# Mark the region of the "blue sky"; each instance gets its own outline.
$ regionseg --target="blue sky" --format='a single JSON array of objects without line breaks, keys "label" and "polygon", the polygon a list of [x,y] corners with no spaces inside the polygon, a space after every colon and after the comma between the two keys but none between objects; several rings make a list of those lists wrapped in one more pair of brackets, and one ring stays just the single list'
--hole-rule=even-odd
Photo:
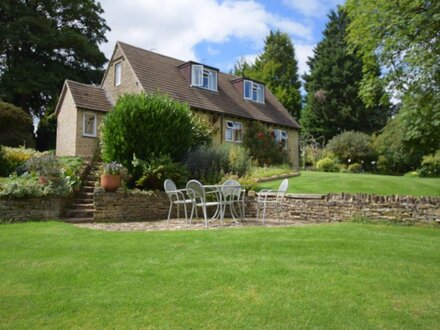
[{"label": "blue sky", "polygon": [[263,49],[265,36],[272,30],[280,30],[289,34],[295,46],[300,72],[303,73],[308,70],[306,63],[307,57],[313,55],[313,49],[321,39],[328,12],[344,1],[338,0],[231,0],[227,1],[211,0],[129,0],[123,1],[101,0],[105,19],[112,30],[107,35],[108,43],[101,45],[101,49],[110,58],[115,42],[119,40],[166,55],[184,60],[195,60],[218,68],[227,73],[241,56],[252,62]]}]

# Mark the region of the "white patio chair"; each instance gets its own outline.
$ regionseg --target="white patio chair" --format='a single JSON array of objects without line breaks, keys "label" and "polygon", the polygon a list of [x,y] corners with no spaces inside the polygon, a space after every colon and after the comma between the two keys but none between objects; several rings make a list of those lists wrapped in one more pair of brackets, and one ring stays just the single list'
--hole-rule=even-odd
[{"label": "white patio chair", "polygon": [[[283,211],[283,205],[286,192],[288,188],[288,179],[284,179],[279,186],[278,190],[274,190],[264,189],[257,193],[257,223],[258,221],[261,207],[263,210],[263,214],[262,223],[265,224],[267,206],[273,207],[279,214],[281,211],[284,223],[286,223]],[[276,193],[275,199],[268,200],[268,196],[273,194]],[[279,215],[278,217],[278,222],[280,222]]]},{"label": "white patio chair", "polygon": [[[191,225],[192,220],[194,213],[195,209],[197,213],[197,206],[202,208],[206,229],[208,226],[208,221],[215,219],[218,216],[220,216],[221,222],[223,225],[223,213],[224,215],[222,204],[221,195],[219,189],[212,189],[208,191],[205,188],[199,181],[195,180],[190,180],[187,184],[186,188],[188,195],[191,199],[193,204],[190,217],[189,224]],[[208,215],[207,211],[208,207],[212,207],[214,206],[217,208],[212,218],[208,220]],[[207,194],[215,194],[216,198],[216,201],[207,201]]]},{"label": "white patio chair", "polygon": [[185,217],[185,221],[188,225],[187,209],[186,204],[192,204],[192,200],[185,196],[186,189],[178,189],[173,181],[167,178],[164,183],[164,189],[170,201],[170,206],[168,214],[167,225],[169,224],[172,208],[175,204],[177,208],[177,218],[179,219],[180,204],[184,206]]},{"label": "white patio chair", "polygon": [[222,200],[224,208],[224,211],[226,211],[226,207],[229,205],[231,213],[233,220],[237,222],[236,217],[237,216],[236,211],[236,206],[239,212],[238,217],[242,220],[244,219],[245,211],[245,204],[244,200],[245,194],[245,189],[243,189],[238,181],[234,180],[226,180],[222,185]]}]

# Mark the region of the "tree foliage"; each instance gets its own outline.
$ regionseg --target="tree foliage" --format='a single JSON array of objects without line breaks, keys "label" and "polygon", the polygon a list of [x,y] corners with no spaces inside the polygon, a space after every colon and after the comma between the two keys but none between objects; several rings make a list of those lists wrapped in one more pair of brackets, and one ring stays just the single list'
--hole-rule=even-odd
[{"label": "tree foliage", "polygon": [[44,0],[40,1],[20,0],[2,0],[0,4],[0,97],[4,100],[20,107],[28,113],[39,115],[44,112],[44,108],[59,92],[66,78],[88,83],[93,82],[99,82],[102,75],[102,67],[106,61],[104,54],[98,48],[99,44],[106,41],[105,34],[109,29],[101,15],[103,11],[100,4],[95,0],[84,0],[80,1],[70,0]]},{"label": "tree foliage", "polygon": [[38,127],[36,133],[36,149],[40,151],[51,150],[56,149],[56,139],[57,123],[57,119],[55,114],[53,108],[46,110],[46,111],[38,123]]},{"label": "tree foliage", "polygon": [[263,53],[258,56],[254,65],[249,64],[242,58],[234,65],[234,74],[251,78],[265,83],[267,88],[271,91],[289,112],[294,117],[298,119],[301,111],[301,98],[300,89],[301,85],[298,74],[298,64],[295,55],[295,51],[293,43],[288,34],[279,31],[273,32],[272,30],[266,38]]},{"label": "tree foliage", "polygon": [[32,117],[20,108],[8,103],[0,102],[0,145],[15,147],[20,146],[27,146],[32,147],[35,145],[33,133],[33,128]]},{"label": "tree foliage", "polygon": [[[385,125],[390,112],[387,98],[380,86],[376,86],[372,92],[374,99],[370,106],[366,106],[359,95],[360,83],[364,75],[362,59],[356,53],[349,53],[346,41],[346,29],[349,22],[348,17],[340,6],[336,12],[332,10],[328,16],[330,20],[326,26],[323,39],[314,50],[314,57],[309,59],[310,73],[305,76],[305,88],[307,92],[307,102],[301,118],[301,123],[306,134],[310,134],[316,138],[324,136],[327,141],[334,136],[348,130],[353,130],[370,133],[380,129]],[[380,74],[377,64],[372,69],[371,75],[376,77]]]},{"label": "tree foliage", "polygon": [[138,159],[146,161],[152,158],[168,155],[174,161],[181,160],[182,156],[192,147],[210,141],[210,131],[199,118],[192,114],[188,105],[180,103],[164,95],[140,93],[142,94],[126,94],[119,98],[113,110],[105,116],[101,133],[102,149],[102,156],[104,161],[118,161],[131,170],[134,154]]},{"label": "tree foliage", "polygon": [[[392,2],[384,0],[348,0],[346,6],[351,22],[349,26],[348,40],[352,49],[356,49],[362,56],[364,65],[364,71],[368,71],[377,57],[380,65],[386,68],[382,81],[401,103],[400,116],[399,120],[404,129],[402,140],[406,150],[417,150],[407,156],[411,159],[416,154],[428,154],[440,149],[440,2],[427,0],[401,0]],[[364,76],[361,91],[365,100],[371,101],[370,91],[378,81],[368,74]]]}]

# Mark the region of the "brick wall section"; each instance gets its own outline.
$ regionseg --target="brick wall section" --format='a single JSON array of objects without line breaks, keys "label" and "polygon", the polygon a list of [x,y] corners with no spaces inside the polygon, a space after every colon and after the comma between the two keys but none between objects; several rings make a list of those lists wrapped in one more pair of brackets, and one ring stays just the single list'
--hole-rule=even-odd
[{"label": "brick wall section", "polygon": [[[286,194],[285,213],[286,219],[306,221],[314,223],[325,222],[344,221],[356,217],[368,218],[374,220],[393,220],[407,222],[432,222],[440,219],[440,198],[422,197],[383,196],[338,194],[318,195],[304,195]],[[105,193],[102,189],[97,188],[94,195],[95,207],[94,222],[117,222],[167,219],[169,200],[164,192],[145,193],[119,191],[115,193]],[[246,204],[246,218],[256,218],[256,210],[255,197],[248,197]],[[273,217],[274,213],[268,212],[268,218]]]},{"label": "brick wall section", "polygon": [[0,198],[0,220],[8,222],[8,221],[15,222],[41,220],[54,220],[62,218],[65,207],[69,199],[58,197],[46,197],[44,198],[24,198],[20,199],[4,198]]}]

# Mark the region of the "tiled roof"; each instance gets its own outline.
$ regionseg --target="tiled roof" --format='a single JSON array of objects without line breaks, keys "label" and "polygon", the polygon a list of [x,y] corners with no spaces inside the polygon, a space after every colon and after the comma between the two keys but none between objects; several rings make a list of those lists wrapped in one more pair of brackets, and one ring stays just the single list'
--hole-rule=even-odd
[{"label": "tiled roof", "polygon": [[265,87],[265,104],[244,100],[241,94],[234,86],[231,82],[239,77],[232,75],[226,74],[219,72],[218,77],[218,92],[214,92],[190,86],[190,82],[186,80],[178,68],[185,62],[155,53],[120,42],[118,43],[130,64],[145,91],[164,93],[179,101],[188,103],[192,108],[210,111],[228,115],[251,119],[259,120],[264,122],[296,128],[300,128],[298,124],[271,92]]},{"label": "tiled roof", "polygon": [[109,112],[111,110],[112,106],[106,95],[106,94],[103,88],[98,86],[89,85],[72,81],[70,80],[66,80],[66,84],[71,92],[76,106],[80,108],[99,111],[105,112]]}]

